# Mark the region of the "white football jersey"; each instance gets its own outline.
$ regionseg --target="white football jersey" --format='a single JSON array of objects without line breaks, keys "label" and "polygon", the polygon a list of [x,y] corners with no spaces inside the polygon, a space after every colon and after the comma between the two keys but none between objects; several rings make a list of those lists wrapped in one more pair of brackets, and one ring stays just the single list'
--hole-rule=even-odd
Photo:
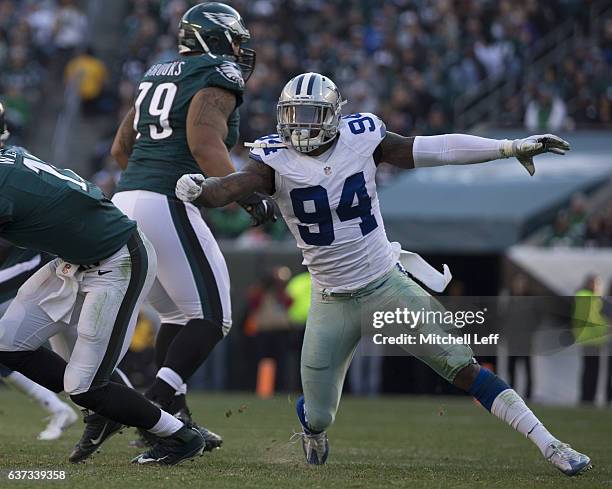
[{"label": "white football jersey", "polygon": [[[390,269],[397,260],[397,255],[387,238],[380,211],[375,180],[376,168],[373,153],[385,135],[385,124],[376,116],[367,112],[343,117],[338,128],[340,134],[333,147],[321,156],[313,157],[305,155],[291,148],[252,148],[250,157],[275,169],[275,199],[286,222],[304,256],[303,264],[307,266],[316,286],[334,291],[349,291],[358,289],[377,279]],[[256,143],[282,143],[277,134],[258,139]]]}]

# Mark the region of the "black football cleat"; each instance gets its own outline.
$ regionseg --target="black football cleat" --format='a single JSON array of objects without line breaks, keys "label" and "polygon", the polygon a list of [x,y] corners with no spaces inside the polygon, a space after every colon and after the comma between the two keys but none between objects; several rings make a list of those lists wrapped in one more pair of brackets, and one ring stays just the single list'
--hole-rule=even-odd
[{"label": "black football cleat", "polygon": [[69,457],[69,461],[73,463],[77,463],[85,460],[100,448],[105,441],[123,428],[123,425],[86,409],[83,409],[84,421],[86,425],[82,436],[78,443],[76,444]]},{"label": "black football cleat", "polygon": [[[217,434],[202,426],[197,425],[193,420],[190,411],[186,408],[182,408],[173,415],[187,426],[197,430],[202,436],[205,442],[204,452],[208,452],[220,448],[224,440]],[[159,437],[143,429],[138,429],[139,438],[130,443],[133,446],[139,448],[153,447],[159,441]]]},{"label": "black football cleat", "polygon": [[193,420],[190,412],[187,408],[183,408],[173,415],[178,419],[181,420],[184,424],[197,430],[202,436],[205,442],[205,446],[204,451],[210,451],[221,448],[223,440],[219,435],[202,426],[197,425]]},{"label": "black football cleat", "polygon": [[140,465],[176,465],[202,454],[205,444],[203,437],[196,429],[187,426],[183,426],[175,433],[167,437],[158,437],[155,445],[151,448],[133,459],[132,463]]}]

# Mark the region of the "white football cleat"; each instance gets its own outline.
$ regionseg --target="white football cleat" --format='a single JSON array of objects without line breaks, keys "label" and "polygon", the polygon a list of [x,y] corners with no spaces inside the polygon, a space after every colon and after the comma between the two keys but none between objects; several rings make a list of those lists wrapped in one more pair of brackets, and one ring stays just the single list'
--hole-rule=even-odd
[{"label": "white football cleat", "polygon": [[324,465],[327,459],[329,452],[329,444],[326,432],[315,434],[304,432],[301,433],[302,445],[305,457],[308,464],[315,465]]},{"label": "white football cleat", "polygon": [[589,457],[574,450],[568,444],[558,441],[551,443],[550,447],[552,451],[551,455],[547,459],[548,461],[567,476],[573,476],[578,475],[592,468],[591,461]]},{"label": "white football cleat", "polygon": [[58,439],[66,429],[78,420],[78,416],[68,404],[64,403],[64,407],[60,410],[52,414],[49,422],[46,428],[38,435],[37,439],[43,441],[49,441]]}]

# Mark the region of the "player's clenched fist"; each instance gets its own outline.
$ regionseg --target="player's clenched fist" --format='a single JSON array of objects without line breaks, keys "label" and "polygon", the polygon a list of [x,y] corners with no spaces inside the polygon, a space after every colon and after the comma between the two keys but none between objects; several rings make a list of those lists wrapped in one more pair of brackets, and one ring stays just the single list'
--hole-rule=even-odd
[{"label": "player's clenched fist", "polygon": [[179,178],[176,184],[175,192],[178,199],[185,202],[191,202],[198,198],[202,191],[202,184],[205,180],[204,176],[200,174],[185,174]]}]

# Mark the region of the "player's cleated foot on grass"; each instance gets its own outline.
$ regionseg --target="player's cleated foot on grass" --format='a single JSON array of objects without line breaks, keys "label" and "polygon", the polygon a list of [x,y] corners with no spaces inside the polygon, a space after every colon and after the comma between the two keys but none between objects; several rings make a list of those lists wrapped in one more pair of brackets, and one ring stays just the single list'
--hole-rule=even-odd
[{"label": "player's cleated foot on grass", "polygon": [[85,429],[81,438],[72,451],[69,457],[69,461],[75,463],[83,461],[97,451],[104,442],[114,434],[120,431],[123,427],[123,425],[88,410],[84,409],[84,421],[86,424]]},{"label": "player's cleated foot on grass", "polygon": [[50,441],[60,438],[64,431],[78,420],[78,417],[74,410],[67,404],[63,403],[64,405],[60,410],[52,414],[48,424],[44,430],[38,434],[37,439],[43,441]]},{"label": "player's cleated foot on grass", "polygon": [[205,442],[201,434],[196,429],[186,426],[184,426],[171,436],[167,437],[158,437],[157,443],[150,449],[136,457],[132,461],[132,463],[143,465],[153,464],[160,465],[176,465],[202,454],[205,446]]},{"label": "player's cleated foot on grass", "polygon": [[300,434],[304,453],[307,463],[313,465],[324,465],[329,455],[329,444],[326,432],[314,433],[309,429],[306,420],[304,405],[304,397],[300,396],[296,403],[296,409],[299,420],[303,430]]},{"label": "player's cleated foot on grass", "polygon": [[[197,430],[202,436],[205,442],[204,452],[205,452],[220,448],[224,440],[217,434],[202,426],[197,425],[193,420],[189,411],[181,408],[174,416],[181,421],[187,426]],[[130,445],[137,448],[153,447],[160,439],[159,437],[143,429],[138,429],[139,438],[131,442]]]},{"label": "player's cleated foot on grass", "polygon": [[548,461],[567,476],[574,476],[579,475],[592,468],[591,461],[589,457],[571,448],[568,444],[557,441],[550,445],[551,454],[548,457]]},{"label": "player's cleated foot on grass", "polygon": [[221,436],[196,423],[192,418],[191,412],[187,408],[183,408],[173,415],[178,419],[181,420],[184,424],[197,430],[202,436],[205,442],[205,446],[204,451],[211,451],[220,448],[223,442],[223,440]]}]

